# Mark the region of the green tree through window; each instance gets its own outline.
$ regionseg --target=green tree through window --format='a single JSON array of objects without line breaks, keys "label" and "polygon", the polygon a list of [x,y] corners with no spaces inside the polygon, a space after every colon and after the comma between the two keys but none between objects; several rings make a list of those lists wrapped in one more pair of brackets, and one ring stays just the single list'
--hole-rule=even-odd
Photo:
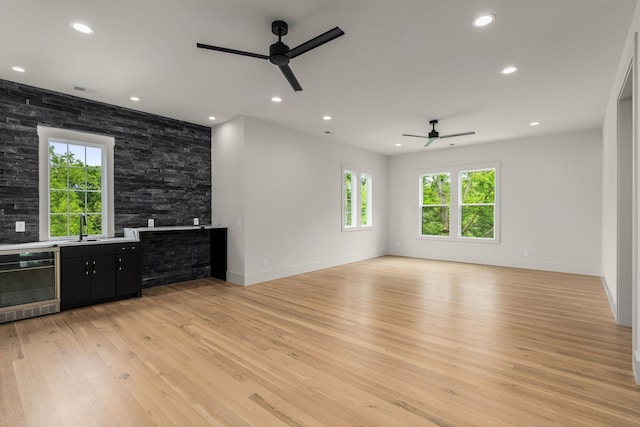
[{"label": "green tree through window", "polygon": [[495,182],[495,169],[490,170],[466,171],[460,173],[461,226],[460,233],[461,237],[488,238],[494,238]]},{"label": "green tree through window", "polygon": [[370,208],[372,195],[371,192],[371,187],[372,179],[370,174],[362,173],[360,177],[360,208],[361,220],[360,225],[365,227],[372,225],[372,219],[371,212]]},{"label": "green tree through window", "polygon": [[496,240],[496,180],[497,168],[491,168],[471,170],[461,170],[454,167],[449,171],[420,175],[420,236],[441,236],[456,239],[465,239],[467,238]]},{"label": "green tree through window", "polygon": [[366,229],[372,229],[373,225],[373,174],[369,171],[363,170],[355,166],[350,166],[343,164],[342,167],[342,229],[352,231]]},{"label": "green tree through window", "polygon": [[95,235],[102,235],[102,149],[98,147],[72,144],[59,141],[49,141],[49,202],[50,236],[55,237],[74,236],[79,234],[80,215],[85,215],[87,222],[86,234]]},{"label": "green tree through window", "polygon": [[344,207],[344,227],[355,227],[354,221],[355,201],[353,200],[354,192],[354,173],[351,171],[345,170],[343,176],[343,185]]},{"label": "green tree through window", "polygon": [[422,193],[421,212],[422,217],[421,234],[432,236],[448,236],[450,228],[450,207],[451,177],[449,173],[423,175],[421,178]]}]

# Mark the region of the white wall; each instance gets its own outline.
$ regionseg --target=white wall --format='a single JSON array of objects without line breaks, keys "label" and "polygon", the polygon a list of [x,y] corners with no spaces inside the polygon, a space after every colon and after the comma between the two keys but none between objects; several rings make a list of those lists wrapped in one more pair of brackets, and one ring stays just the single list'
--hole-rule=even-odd
[{"label": "white wall", "polygon": [[[230,225],[230,239],[237,232],[244,232],[244,254],[229,253],[229,281],[246,285],[383,255],[386,251],[386,207],[387,157],[357,148],[332,142],[330,138],[316,137],[246,117],[241,121],[235,121],[214,128],[213,137],[214,178],[219,176],[218,182],[214,179],[213,203],[214,221]],[[372,230],[341,232],[341,166],[343,162],[361,166],[373,172],[374,226]],[[243,127],[243,149],[230,149],[240,132],[235,126]],[[244,204],[236,203],[233,209],[218,204],[233,203],[234,198],[242,198]],[[244,172],[242,182],[227,182],[240,171]],[[239,217],[243,224],[243,230],[236,224]],[[232,126],[234,131],[222,132]]]},{"label": "white wall", "polygon": [[243,283],[245,271],[245,233],[244,229],[245,215],[245,121],[244,117],[240,117],[212,128],[212,224],[228,226],[228,245],[227,280],[234,283]]},{"label": "white wall", "polygon": [[[426,151],[420,154],[392,157],[389,162],[388,237],[388,254],[547,270],[595,275],[600,275],[600,204],[601,132],[593,130],[475,146]],[[470,165],[489,162],[500,162],[500,243],[453,242],[419,239],[418,182],[419,170],[450,165]],[[529,250],[529,257],[523,256],[525,248]]]},{"label": "white wall", "polygon": [[634,41],[640,29],[640,10],[636,9],[619,64],[614,84],[612,88],[603,124],[603,171],[602,178],[603,182],[602,211],[602,259],[603,279],[612,304],[612,310],[616,311],[618,288],[617,263],[619,255],[617,251],[618,203],[617,196],[618,188],[617,184],[618,168],[617,162],[618,126],[618,97],[624,85],[626,75],[632,60],[634,64],[633,83],[633,152],[635,175],[633,193],[633,221],[634,227],[627,232],[633,233],[634,244],[632,288],[633,312],[632,326],[633,334],[633,366],[636,382],[640,384],[640,294],[637,281],[640,256],[637,245],[640,234],[637,226],[638,222],[638,201],[640,197],[640,183],[637,171],[640,160],[637,132],[640,115],[638,108],[638,81],[639,71],[637,53],[634,53],[635,45]]}]

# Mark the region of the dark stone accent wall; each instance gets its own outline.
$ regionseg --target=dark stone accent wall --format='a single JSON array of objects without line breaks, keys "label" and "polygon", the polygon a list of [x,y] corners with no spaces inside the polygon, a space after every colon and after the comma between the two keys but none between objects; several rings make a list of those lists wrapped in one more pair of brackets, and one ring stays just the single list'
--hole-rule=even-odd
[{"label": "dark stone accent wall", "polygon": [[139,233],[143,251],[142,258],[142,287],[149,287],[179,282],[197,278],[210,277],[211,271],[210,230],[194,230],[192,231],[171,231],[147,232]]},{"label": "dark stone accent wall", "polygon": [[[209,223],[211,216],[211,129],[206,127],[7,81],[0,79],[0,244],[39,241],[39,186],[37,125],[41,125],[113,136],[115,140],[114,162],[115,228],[116,236],[122,236],[124,227],[146,227],[148,218],[154,218],[156,226],[191,225],[194,217],[199,217],[203,223]],[[26,233],[15,233],[15,221],[26,221]]]}]

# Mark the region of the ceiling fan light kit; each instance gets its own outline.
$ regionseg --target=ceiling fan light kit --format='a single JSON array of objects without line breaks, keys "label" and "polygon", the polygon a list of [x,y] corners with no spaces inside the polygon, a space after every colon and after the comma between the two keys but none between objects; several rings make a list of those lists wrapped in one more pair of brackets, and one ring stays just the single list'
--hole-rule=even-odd
[{"label": "ceiling fan light kit", "polygon": [[291,49],[282,41],[282,37],[288,34],[288,24],[284,21],[280,20],[272,21],[272,33],[278,37],[278,41],[270,46],[268,56],[244,51],[215,46],[201,43],[197,43],[197,47],[206,49],[269,60],[273,64],[278,66],[280,70],[287,80],[294,91],[303,91],[302,87],[295,76],[289,65],[290,60],[302,54],[318,47],[338,37],[344,35],[344,31],[336,27],[298,46]]}]

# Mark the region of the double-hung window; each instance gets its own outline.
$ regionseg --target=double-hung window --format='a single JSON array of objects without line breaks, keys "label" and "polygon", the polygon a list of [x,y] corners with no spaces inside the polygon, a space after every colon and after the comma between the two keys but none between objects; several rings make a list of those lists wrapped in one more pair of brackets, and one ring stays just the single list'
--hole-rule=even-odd
[{"label": "double-hung window", "polygon": [[372,217],[373,209],[372,201],[373,191],[373,178],[372,173],[353,166],[343,165],[342,170],[342,230],[353,230],[369,228],[373,227],[373,221]]},{"label": "double-hung window", "polygon": [[80,234],[97,237],[113,236],[113,151],[114,141],[112,137],[38,126],[40,145],[40,239],[44,240],[75,237]]},{"label": "double-hung window", "polygon": [[496,168],[486,169],[466,171],[460,171],[459,176],[459,236],[465,238],[495,239],[496,205],[495,203],[496,189],[495,183],[496,181]]},{"label": "double-hung window", "polygon": [[421,175],[421,235],[428,236],[449,236],[450,228],[451,196],[451,174],[447,172],[439,173]]},{"label": "double-hung window", "polygon": [[498,241],[498,211],[497,207],[498,179],[498,165],[493,164],[474,167],[451,167],[441,171],[432,171],[421,173],[419,177],[420,199],[419,205],[420,219],[420,236],[444,238],[455,240]]}]

